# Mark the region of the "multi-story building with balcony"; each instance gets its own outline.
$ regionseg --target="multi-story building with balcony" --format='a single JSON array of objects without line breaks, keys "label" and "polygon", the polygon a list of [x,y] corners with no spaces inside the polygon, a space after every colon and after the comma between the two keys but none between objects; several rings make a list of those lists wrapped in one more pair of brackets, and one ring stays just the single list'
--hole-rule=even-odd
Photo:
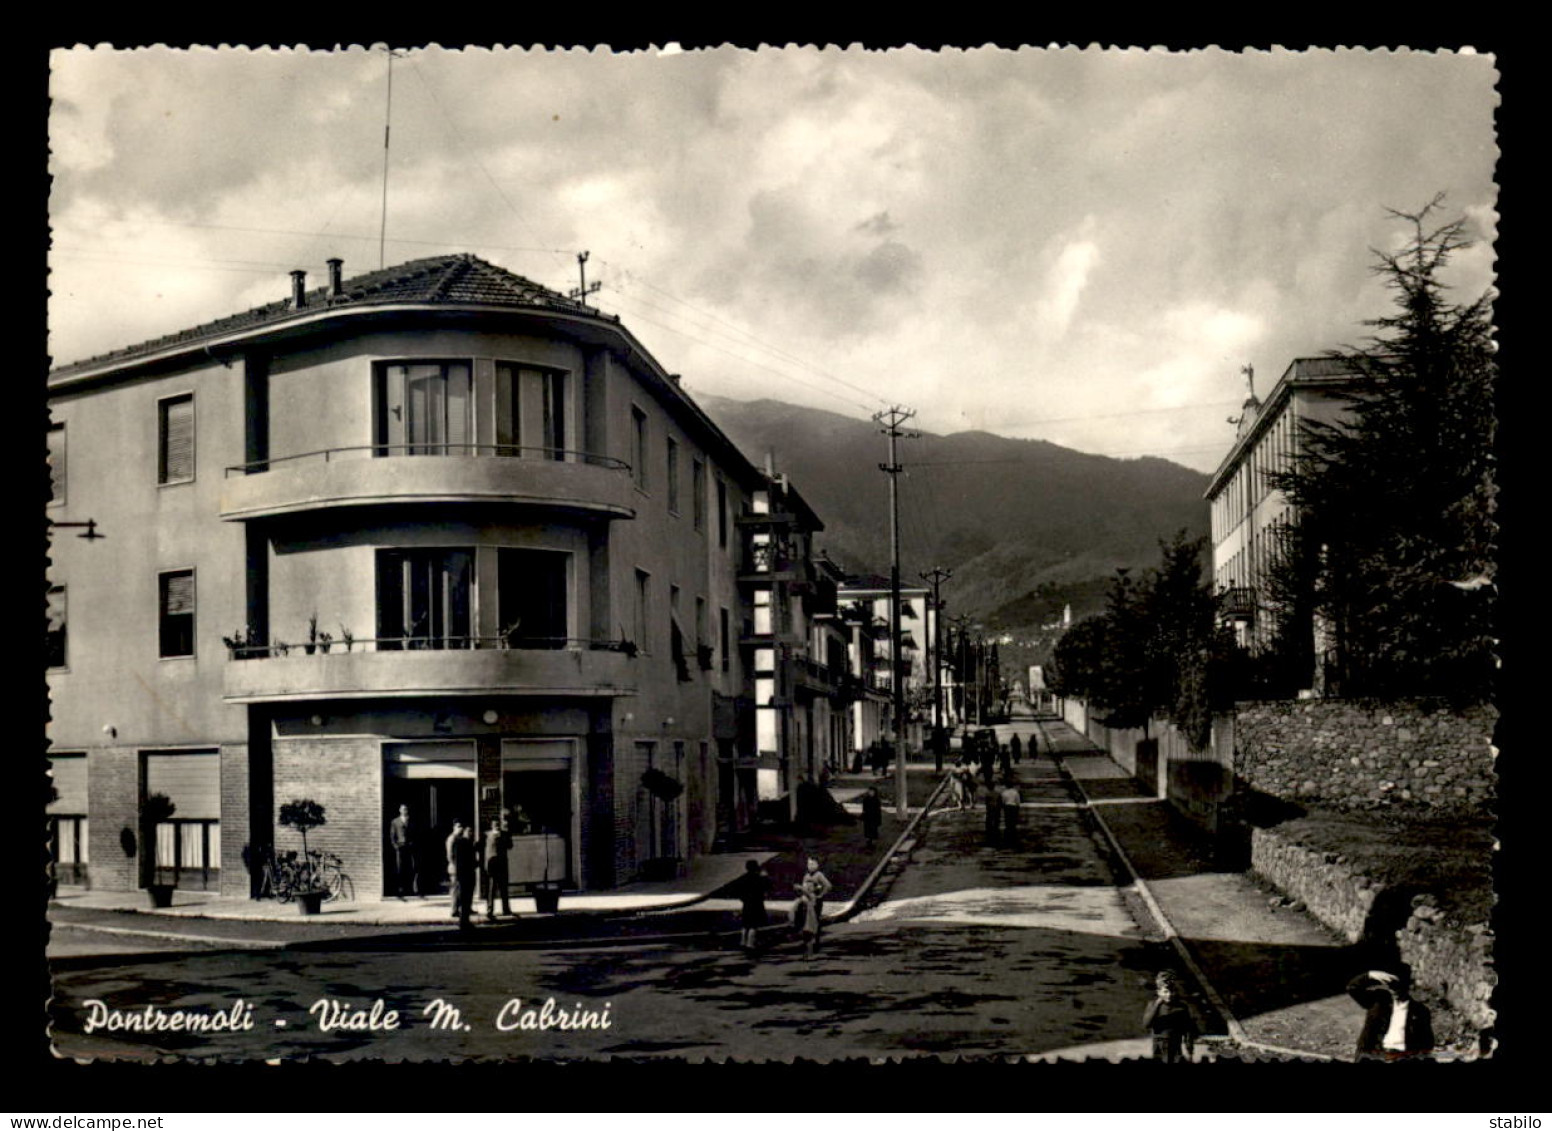
[{"label": "multi-story building with balcony", "polygon": [[[890,613],[891,588],[890,579],[872,574],[849,577],[838,589],[837,598],[843,608],[852,610],[856,624],[866,625],[870,644],[865,648],[868,671],[866,686],[878,694],[861,696],[851,704],[850,736],[855,749],[865,749],[875,741],[891,740],[897,727],[892,712],[895,680],[901,680],[907,716],[899,725],[907,745],[922,749],[921,723],[931,723],[933,683],[929,650],[936,637],[938,611],[931,600],[931,591],[923,586],[900,586],[900,656],[893,656]],[[864,651],[854,638],[854,660]]]},{"label": "multi-story building with balcony", "polygon": [[748,599],[749,613],[740,642],[746,647],[754,684],[756,801],[795,814],[797,783],[803,779],[818,782],[822,766],[839,766],[847,750],[844,690],[846,635],[837,610],[836,587],[841,573],[827,559],[815,557],[812,538],[824,525],[786,477],[768,468],[765,483],[753,491],[748,510],[736,519],[744,537],[744,565],[738,577]]},{"label": "multi-story building with balcony", "polygon": [[1302,358],[1294,360],[1262,403],[1251,393],[1238,419],[1236,441],[1212,477],[1205,494],[1210,507],[1214,586],[1224,597],[1225,614],[1241,643],[1254,650],[1266,645],[1274,628],[1265,577],[1277,551],[1279,532],[1295,520],[1292,503],[1271,485],[1267,473],[1291,468],[1303,447],[1302,422],[1337,423],[1347,418],[1353,385],[1359,378],[1350,365],[1334,358]]},{"label": "multi-story building with balcony", "polygon": [[[718,834],[749,820],[757,772],[767,772],[766,716],[752,713],[772,646],[809,639],[798,611],[759,601],[738,516],[763,509],[817,518],[734,447],[619,321],[469,255],[426,259],[344,280],[339,259],[320,289],[295,272],[289,299],[154,341],[55,369],[48,377],[54,479],[49,691],[59,878],[117,891],[137,887],[138,857],[153,853],[159,880],[244,895],[255,891],[256,861],[289,832],[275,827],[278,806],[301,797],[324,804],[328,822],[309,842],[340,856],[361,897],[383,893],[390,869],[388,822],[404,804],[422,831],[424,880],[445,879],[440,846],[455,818],[482,830],[501,815],[514,824],[513,883],[547,877],[594,890],[618,885],[708,850]],[[168,794],[177,808],[148,843],[137,843],[137,806],[151,793]],[[789,671],[791,703],[829,678]],[[89,521],[94,538],[80,539],[65,525]]]}]

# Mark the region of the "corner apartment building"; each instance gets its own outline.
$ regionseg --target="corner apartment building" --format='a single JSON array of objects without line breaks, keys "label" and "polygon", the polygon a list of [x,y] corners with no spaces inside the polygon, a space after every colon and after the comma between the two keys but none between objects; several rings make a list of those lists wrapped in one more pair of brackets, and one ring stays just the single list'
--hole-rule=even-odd
[{"label": "corner apartment building", "polygon": [[[483,829],[500,815],[513,822],[512,878],[603,889],[676,866],[751,819],[760,772],[792,759],[791,741],[757,750],[752,692],[766,656],[741,627],[759,617],[758,588],[738,577],[747,551],[738,518],[781,496],[617,320],[470,255],[447,255],[344,279],[341,260],[330,260],[327,285],[310,289],[300,271],[286,300],[50,372],[54,524],[93,522],[94,539],[57,524],[50,566],[50,744],[60,880],[116,891],[136,888],[139,854],[154,853],[158,880],[242,896],[256,891],[256,862],[266,849],[300,847],[275,821],[279,805],[304,796],[324,804],[328,819],[309,844],[339,854],[362,899],[382,894],[390,869],[386,826],[403,803],[423,831],[422,877],[445,878],[440,846],[454,818]],[[177,808],[149,845],[136,843],[138,803],[152,792],[170,795]]]},{"label": "corner apartment building", "polygon": [[1339,358],[1298,358],[1291,363],[1262,403],[1252,392],[1240,415],[1235,443],[1212,477],[1205,494],[1210,510],[1214,585],[1226,598],[1226,615],[1242,645],[1255,649],[1267,644],[1272,627],[1265,576],[1277,549],[1278,533],[1295,519],[1291,502],[1268,482],[1267,473],[1290,468],[1303,447],[1302,422],[1336,423],[1346,419],[1353,385],[1360,377]]}]

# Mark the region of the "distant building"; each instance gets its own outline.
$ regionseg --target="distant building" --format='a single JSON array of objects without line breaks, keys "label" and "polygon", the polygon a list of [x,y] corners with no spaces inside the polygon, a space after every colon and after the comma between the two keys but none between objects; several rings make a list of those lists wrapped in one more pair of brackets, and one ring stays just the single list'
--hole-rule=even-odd
[{"label": "distant building", "polygon": [[1295,518],[1291,502],[1268,483],[1267,472],[1288,469],[1302,448],[1301,421],[1339,422],[1349,416],[1350,393],[1359,376],[1348,363],[1332,358],[1303,358],[1294,360],[1262,403],[1251,393],[1238,420],[1237,440],[1211,479],[1205,495],[1210,507],[1214,586],[1226,597],[1226,616],[1241,643],[1254,650],[1265,646],[1273,629],[1265,575],[1276,551],[1279,535]]},{"label": "distant building", "polygon": [[[275,824],[279,805],[305,796],[325,805],[328,823],[308,843],[340,855],[360,897],[377,898],[389,882],[388,824],[402,803],[420,827],[425,881],[445,880],[441,846],[452,821],[514,824],[513,881],[549,878],[596,890],[675,868],[754,819],[760,797],[784,796],[845,734],[829,705],[838,679],[833,587],[808,560],[808,535],[821,524],[786,482],[749,462],[618,320],[466,254],[425,259],[344,280],[339,259],[320,289],[295,272],[289,299],[49,373],[54,523],[95,523],[96,539],[57,529],[50,550],[50,753],[58,797],[50,807],[61,881],[133,890],[142,859],[167,883],[250,895],[265,851],[301,846]],[[137,837],[139,803],[152,792],[170,795],[177,809],[144,844]]]},{"label": "distant building", "polygon": [[[872,627],[871,685],[882,694],[873,700],[860,700],[852,706],[852,742],[860,750],[880,736],[888,737],[894,729],[893,717],[894,679],[901,679],[907,716],[900,724],[906,743],[920,750],[923,743],[921,724],[931,725],[933,689],[931,647],[937,627],[937,612],[927,587],[901,585],[900,592],[901,655],[897,658],[891,656],[890,609],[891,586],[888,577],[861,575],[848,578],[836,591],[841,607],[855,610],[854,615],[870,619]],[[943,695],[945,714],[949,698]]]}]

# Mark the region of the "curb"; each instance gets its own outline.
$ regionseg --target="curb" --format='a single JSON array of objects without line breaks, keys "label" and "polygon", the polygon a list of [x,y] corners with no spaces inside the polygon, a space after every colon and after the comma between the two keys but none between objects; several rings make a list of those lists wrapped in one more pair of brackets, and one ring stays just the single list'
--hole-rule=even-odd
[{"label": "curb", "polygon": [[1202,990],[1209,1003],[1224,1021],[1230,1037],[1238,1046],[1279,1055],[1335,1062],[1335,1057],[1310,1050],[1298,1050],[1262,1043],[1251,1038],[1201,968],[1187,944],[1163,910],[1146,881],[1142,879],[1103,817],[1099,807],[1095,806],[1079,780],[1067,769],[1063,755],[1051,744],[1043,725],[1037,723],[1042,738],[1046,740],[1048,752],[1066,780],[1074,786],[1082,800],[1082,808],[1091,814],[1132,881],[1132,885],[1136,889],[1190,975]]},{"label": "curb", "polygon": [[902,845],[913,835],[918,826],[933,808],[950,778],[945,774],[923,805],[865,879],[851,899],[841,910],[822,917],[821,924],[845,922],[861,911],[861,904],[891,861],[900,853]]},{"label": "curb", "polygon": [[[600,936],[523,939],[481,942],[478,929],[470,936],[432,939],[419,943],[409,939],[402,940],[400,949],[428,950],[445,949],[561,949],[622,947],[705,941],[734,931],[701,931],[646,935]],[[165,930],[153,930],[61,922],[57,925],[112,934],[221,945],[231,949],[270,950],[311,950],[332,949],[352,940],[236,940]],[[945,776],[843,908],[824,916],[824,924],[845,922],[861,911],[860,904],[939,798],[948,780]],[[622,918],[672,913],[710,900],[714,893],[708,892],[677,903],[646,906],[625,911],[612,911],[608,909],[580,909],[566,913],[568,918],[584,916]],[[157,916],[161,919],[279,923],[283,920],[218,919],[208,915]],[[352,925],[394,928],[429,928],[443,933],[451,928],[438,924],[362,923]],[[125,909],[128,914],[155,915],[141,909]],[[784,929],[777,923],[760,929],[773,932]],[[137,956],[125,955],[127,961]]]}]

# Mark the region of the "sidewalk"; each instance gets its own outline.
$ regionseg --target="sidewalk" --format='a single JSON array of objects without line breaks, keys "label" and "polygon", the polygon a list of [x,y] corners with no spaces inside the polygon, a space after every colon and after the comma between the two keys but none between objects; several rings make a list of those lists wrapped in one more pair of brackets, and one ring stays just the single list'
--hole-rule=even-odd
[{"label": "sidewalk", "polygon": [[[865,839],[860,821],[812,828],[756,829],[735,838],[727,850],[693,858],[685,876],[661,881],[631,883],[605,892],[563,893],[558,914],[538,914],[531,896],[514,894],[510,902],[514,917],[487,921],[481,897],[474,902],[476,930],[458,931],[446,895],[323,904],[320,915],[303,916],[297,905],[193,891],[175,891],[173,907],[152,909],[144,892],[100,892],[62,887],[50,905],[49,919],[56,927],[136,940],[158,939],[177,944],[265,949],[288,947],[400,947],[539,946],[555,943],[598,945],[663,938],[708,937],[737,931],[740,903],[725,892],[751,859],[761,863],[772,884],[768,906],[773,922],[782,922],[809,855],[816,856],[835,887],[826,904],[826,919],[846,916],[912,817],[940,780],[929,765],[909,767],[909,800],[917,807],[901,819],[893,813],[893,778],[877,782],[886,806],[879,836],[871,845]],[[832,793],[854,817],[872,776],[843,775],[831,783]],[[91,947],[92,957],[111,954],[111,947]]]},{"label": "sidewalk", "polygon": [[1043,746],[1057,757],[1120,855],[1139,893],[1215,1011],[1221,1013],[1230,1038],[1252,1055],[1317,1057],[1323,1059],[1350,1060],[1362,1017],[1344,987],[1362,961],[1356,949],[1307,913],[1284,907],[1247,873],[1218,871],[1207,838],[1161,800],[1150,795],[1102,750],[1062,721],[1042,718]]}]

